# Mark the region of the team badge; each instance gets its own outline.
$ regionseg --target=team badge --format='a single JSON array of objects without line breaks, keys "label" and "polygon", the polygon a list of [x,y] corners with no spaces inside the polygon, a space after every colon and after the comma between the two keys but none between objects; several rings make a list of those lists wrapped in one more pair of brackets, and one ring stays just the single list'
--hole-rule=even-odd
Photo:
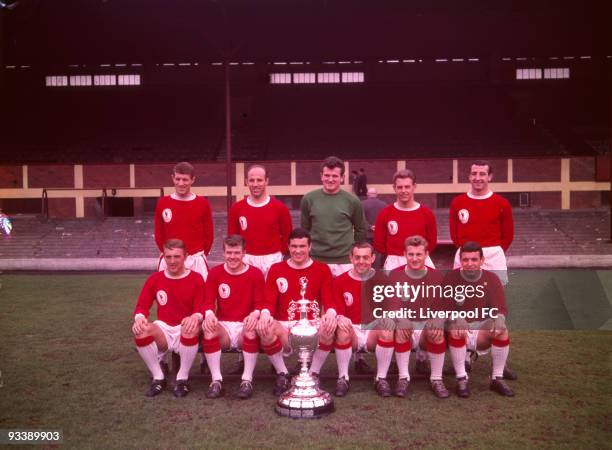
[{"label": "team badge", "polygon": [[287,279],[283,277],[280,277],[276,279],[276,282],[278,290],[281,293],[286,293],[288,288],[288,283]]},{"label": "team badge", "polygon": [[466,209],[461,209],[458,213],[458,217],[460,221],[462,224],[466,224],[469,220],[469,211]]},{"label": "team badge", "polygon": [[230,295],[230,287],[228,284],[224,283],[221,283],[218,288],[218,292],[219,296],[223,299],[227,299]]},{"label": "team badge", "polygon": [[239,222],[241,230],[246,230],[248,225],[247,220],[245,216],[240,216],[239,218]]},{"label": "team badge", "polygon": [[344,291],[343,296],[346,306],[351,306],[353,303],[353,297],[351,293],[349,292],[345,292]]},{"label": "team badge", "polygon": [[387,223],[387,227],[389,234],[393,235],[397,234],[398,230],[398,225],[396,221],[390,221]]},{"label": "team badge", "polygon": [[167,208],[162,211],[162,217],[164,221],[164,222],[169,223],[172,219],[172,212],[170,208]]},{"label": "team badge", "polygon": [[156,298],[159,305],[162,306],[166,305],[167,301],[167,293],[163,290],[159,290],[156,294]]}]

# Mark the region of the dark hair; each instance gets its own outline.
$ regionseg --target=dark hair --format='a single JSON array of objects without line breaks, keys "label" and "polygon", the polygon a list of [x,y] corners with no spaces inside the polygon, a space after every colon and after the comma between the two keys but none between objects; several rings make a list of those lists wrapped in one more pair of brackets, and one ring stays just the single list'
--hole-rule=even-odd
[{"label": "dark hair", "polygon": [[235,235],[229,235],[223,239],[223,248],[240,246],[244,250],[246,246],[246,243],[242,236],[234,234]]},{"label": "dark hair", "polygon": [[326,158],[325,158],[320,167],[320,172],[322,173],[324,168],[332,169],[339,168],[340,170],[340,174],[344,176],[345,169],[344,162],[340,159],[334,156],[330,156]]},{"label": "dark hair", "polygon": [[480,244],[474,241],[468,241],[461,246],[460,251],[460,258],[463,253],[472,252],[477,252],[479,253],[481,258],[483,257],[483,252],[482,248]]},{"label": "dark hair", "polygon": [[351,250],[351,254],[353,254],[353,249],[358,249],[369,248],[371,252],[371,254],[374,254],[374,247],[369,242],[365,241],[359,241],[361,242],[356,242],[352,245]]},{"label": "dark hair", "polygon": [[180,162],[175,165],[173,169],[173,173],[188,175],[189,175],[191,179],[195,177],[195,171],[194,166],[187,162]]},{"label": "dark hair", "polygon": [[292,239],[298,239],[307,238],[309,245],[311,242],[311,237],[310,233],[306,230],[298,227],[299,228],[294,228],[290,234],[288,239],[289,243]]},{"label": "dark hair", "polygon": [[404,242],[404,249],[405,249],[409,246],[423,246],[426,251],[428,250],[428,242],[423,236],[417,235],[412,235],[414,236],[407,237]]},{"label": "dark hair", "polygon": [[248,174],[252,169],[259,168],[263,170],[264,171],[264,175],[267,180],[268,176],[268,171],[265,166],[264,166],[260,164],[255,164],[250,166],[249,166],[246,172],[246,177],[248,180]]},{"label": "dark hair", "polygon": [[186,254],[186,250],[185,245],[183,241],[179,239],[169,239],[164,242],[164,248],[170,250],[178,248],[183,250],[183,253]]},{"label": "dark hair", "polygon": [[392,183],[394,186],[397,179],[404,179],[408,178],[412,180],[413,184],[416,184],[416,179],[415,175],[413,171],[409,169],[403,169],[395,172],[393,176]]},{"label": "dark hair", "polygon": [[475,165],[480,166],[487,166],[488,168],[488,175],[491,175],[493,172],[493,168],[490,162],[486,160],[474,160],[476,161],[472,161],[470,167],[470,173],[471,171],[471,166]]}]

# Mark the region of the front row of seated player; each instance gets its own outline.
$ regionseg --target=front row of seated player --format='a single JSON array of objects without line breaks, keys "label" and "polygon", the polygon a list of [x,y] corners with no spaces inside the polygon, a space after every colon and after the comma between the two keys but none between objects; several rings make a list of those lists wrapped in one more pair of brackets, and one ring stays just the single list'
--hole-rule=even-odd
[{"label": "front row of seated player", "polygon": [[[359,242],[353,246],[350,257],[353,268],[334,280],[327,265],[310,259],[310,235],[299,227],[291,233],[289,240],[290,258],[271,267],[266,280],[258,269],[243,263],[244,241],[240,236],[230,236],[224,239],[224,264],[212,268],[205,284],[200,275],[185,268],[185,249],[180,240],[167,240],[164,251],[167,270],[150,275],[143,288],[135,310],[133,330],[138,351],[154,378],[146,394],[153,397],[165,390],[166,380],[160,362],[168,351],[179,353],[181,362],[173,394],[180,398],[189,392],[187,378],[198,348],[199,331],[203,329],[203,351],[211,371],[212,381],[206,394],[209,399],[223,395],[220,361],[222,350],[241,349],[244,357],[244,367],[238,397],[245,399],[253,394],[253,374],[260,348],[265,352],[277,374],[273,392],[278,396],[289,388],[290,381],[284,359],[290,352],[288,333],[298,316],[288,311],[290,302],[299,299],[301,286],[306,285],[305,297],[318,303],[322,309],[319,323],[319,345],[313,355],[310,372],[317,377],[331,349],[335,348],[339,376],[335,395],[345,396],[350,388],[348,369],[353,351],[375,352],[377,366],[375,388],[378,395],[406,397],[410,381],[408,363],[411,349],[426,351],[431,367],[430,383],[434,394],[441,399],[450,396],[442,377],[445,354],[448,345],[456,377],[456,392],[461,398],[470,396],[465,360],[467,349],[483,354],[491,350],[492,364],[491,389],[505,396],[515,395],[502,377],[509,350],[509,335],[505,324],[506,308],[503,288],[496,275],[480,268],[483,261],[482,250],[477,243],[466,243],[461,249],[461,268],[448,273],[445,279],[437,270],[426,267],[427,241],[419,236],[408,237],[405,243],[406,265],[391,272],[385,280],[420,287],[418,292],[426,292],[426,286],[462,287],[461,293],[469,286],[480,295],[443,302],[437,296],[417,295],[411,299],[394,297],[395,304],[413,311],[462,312],[462,316],[472,317],[467,313],[488,308],[496,308],[499,313],[494,320],[457,319],[448,321],[443,314],[407,319],[382,318],[364,325],[361,298],[363,283],[377,275],[371,266],[375,258],[371,244]],[[386,377],[394,354],[398,367],[398,379],[393,390]],[[157,321],[148,323],[149,309],[157,301]]]}]

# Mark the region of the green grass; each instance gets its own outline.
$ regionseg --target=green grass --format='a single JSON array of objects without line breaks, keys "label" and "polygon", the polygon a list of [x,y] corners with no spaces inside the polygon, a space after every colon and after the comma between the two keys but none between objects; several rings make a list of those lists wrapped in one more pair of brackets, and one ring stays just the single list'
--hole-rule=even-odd
[{"label": "green grass", "polygon": [[[4,387],[0,387],[0,428],[62,428],[65,446],[83,448],[174,448],[197,447],[224,448],[304,448],[475,448],[605,448],[610,446],[612,333],[608,331],[519,331],[512,333],[511,364],[521,378],[511,384],[517,395],[509,400],[488,390],[489,357],[477,361],[471,380],[472,398],[435,400],[424,379],[413,380],[408,399],[376,397],[370,380],[354,380],[347,398],[336,399],[336,413],[316,421],[295,421],[276,416],[270,378],[256,380],[254,398],[244,402],[232,397],[239,381],[226,381],[227,396],[216,400],[205,399],[207,382],[200,378],[192,380],[192,392],[185,399],[176,399],[168,392],[152,400],[142,396],[149,382],[146,368],[134,350],[130,329],[132,309],[145,275],[2,275],[0,293],[0,367]],[[534,292],[533,273],[525,275],[525,296]],[[323,372],[334,373],[335,363],[332,355]],[[261,356],[258,371],[267,373],[268,365]],[[332,379],[323,381],[323,388],[333,389]],[[224,364],[234,361],[235,355],[224,355]],[[451,377],[446,378],[449,389],[455,386]]]}]

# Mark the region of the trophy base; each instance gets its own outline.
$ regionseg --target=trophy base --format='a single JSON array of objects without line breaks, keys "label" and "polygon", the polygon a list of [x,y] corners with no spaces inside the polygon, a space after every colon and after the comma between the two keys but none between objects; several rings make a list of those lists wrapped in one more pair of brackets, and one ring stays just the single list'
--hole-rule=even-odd
[{"label": "trophy base", "polygon": [[292,387],[286,392],[280,396],[275,408],[276,412],[282,416],[297,419],[309,419],[320,418],[334,411],[334,400],[330,393],[322,390],[318,387],[318,382],[305,372],[304,372],[293,378],[292,383]]},{"label": "trophy base", "polygon": [[321,418],[335,411],[333,400],[332,401],[321,406],[313,407],[309,406],[296,406],[298,405],[290,406],[284,404],[279,400],[275,408],[278,415],[294,419],[316,419]]}]

